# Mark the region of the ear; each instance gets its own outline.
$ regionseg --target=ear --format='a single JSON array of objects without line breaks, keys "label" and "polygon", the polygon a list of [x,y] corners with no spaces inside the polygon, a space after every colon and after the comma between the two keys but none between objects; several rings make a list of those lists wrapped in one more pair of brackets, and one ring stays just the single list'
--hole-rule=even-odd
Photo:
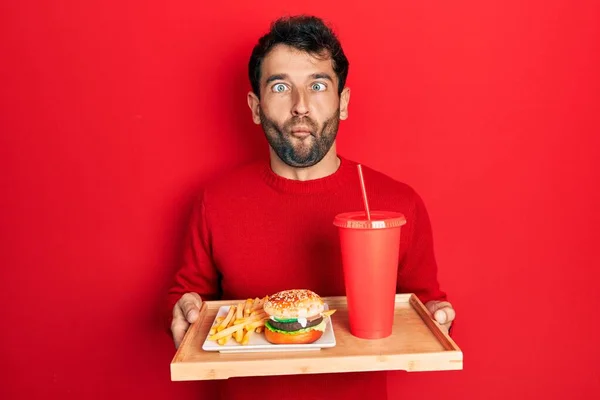
[{"label": "ear", "polygon": [[256,94],[252,92],[249,92],[247,96],[247,101],[250,108],[252,112],[252,118],[254,123],[256,124],[260,124],[261,122],[259,111],[260,103],[260,101]]},{"label": "ear", "polygon": [[349,87],[345,87],[342,92],[340,98],[340,120],[346,120],[348,117],[348,105],[350,98],[350,89]]}]

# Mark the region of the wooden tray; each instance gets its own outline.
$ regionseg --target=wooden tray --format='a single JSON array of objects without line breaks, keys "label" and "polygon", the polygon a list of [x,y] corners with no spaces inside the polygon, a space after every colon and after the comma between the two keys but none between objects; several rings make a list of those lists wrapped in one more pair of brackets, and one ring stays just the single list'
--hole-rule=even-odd
[{"label": "wooden tray", "polygon": [[420,300],[413,294],[397,294],[396,299],[393,334],[385,339],[371,340],[360,339],[351,335],[348,325],[347,303],[345,297],[324,297],[323,300],[333,309],[337,310],[332,319],[336,342],[335,347],[318,350],[287,352],[220,353],[204,351],[202,347],[218,310],[222,305],[235,305],[240,301],[208,301],[203,303],[198,321],[189,328],[171,363],[171,380],[177,381],[226,379],[231,377],[367,371],[392,370],[418,371],[461,370],[463,366],[463,353],[452,339],[443,331]]}]

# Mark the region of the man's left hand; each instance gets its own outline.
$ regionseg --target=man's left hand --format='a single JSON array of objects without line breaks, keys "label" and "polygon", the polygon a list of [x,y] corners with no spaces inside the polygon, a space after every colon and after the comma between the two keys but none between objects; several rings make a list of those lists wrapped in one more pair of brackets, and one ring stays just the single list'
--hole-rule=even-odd
[{"label": "man's left hand", "polygon": [[456,315],[455,311],[450,302],[444,301],[439,301],[433,300],[426,303],[425,305],[429,311],[430,311],[434,318],[441,326],[447,333],[449,330],[451,325],[454,320]]}]

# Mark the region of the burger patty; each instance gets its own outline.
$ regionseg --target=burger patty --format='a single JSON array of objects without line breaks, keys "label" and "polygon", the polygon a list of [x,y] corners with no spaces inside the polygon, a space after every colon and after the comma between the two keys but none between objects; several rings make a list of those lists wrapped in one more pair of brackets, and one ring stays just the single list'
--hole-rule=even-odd
[{"label": "burger patty", "polygon": [[311,327],[315,326],[319,324],[323,321],[323,317],[320,317],[312,321],[307,321],[306,326],[303,327],[299,322],[279,322],[272,320],[274,319],[269,319],[269,323],[273,328],[278,329],[284,331],[294,331]]}]

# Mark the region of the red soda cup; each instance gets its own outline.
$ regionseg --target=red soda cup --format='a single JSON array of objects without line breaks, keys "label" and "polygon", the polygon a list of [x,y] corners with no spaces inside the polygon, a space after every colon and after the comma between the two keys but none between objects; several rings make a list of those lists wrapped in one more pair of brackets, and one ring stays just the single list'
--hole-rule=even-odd
[{"label": "red soda cup", "polygon": [[384,338],[391,335],[393,325],[401,228],[406,222],[404,215],[396,212],[378,211],[370,211],[370,218],[362,211],[338,214],[334,219],[334,225],[338,227],[349,318],[350,333],[359,338],[370,339]]}]

